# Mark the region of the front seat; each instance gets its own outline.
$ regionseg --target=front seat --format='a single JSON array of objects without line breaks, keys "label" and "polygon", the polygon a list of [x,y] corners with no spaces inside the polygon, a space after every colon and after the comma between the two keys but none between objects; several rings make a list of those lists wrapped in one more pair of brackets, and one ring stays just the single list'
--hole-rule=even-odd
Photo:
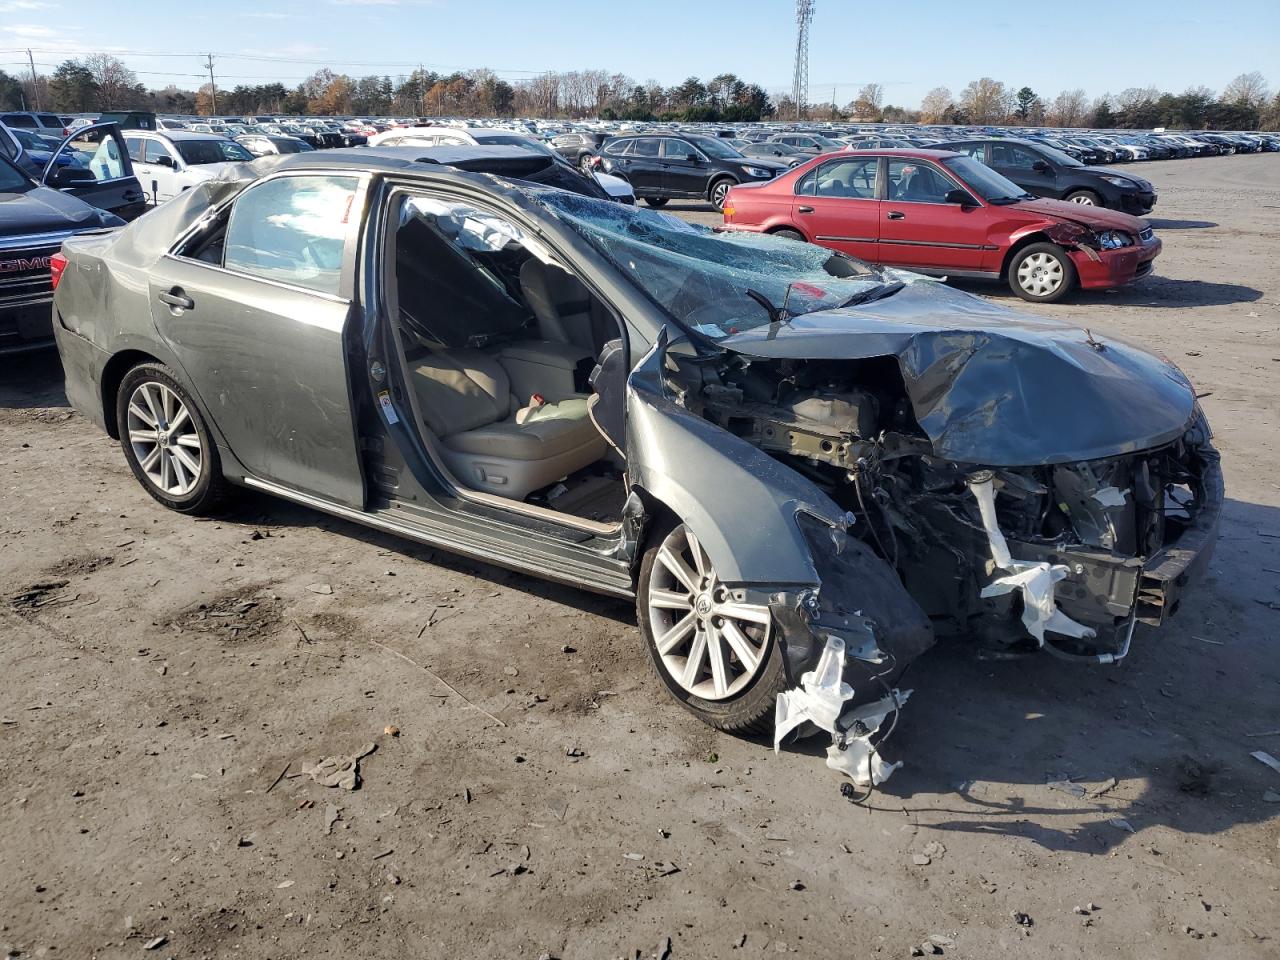
[{"label": "front seat", "polygon": [[582,349],[585,355],[593,357],[598,353],[599,346],[617,334],[611,332],[612,323],[599,315],[600,311],[594,308],[592,295],[583,284],[565,270],[544,264],[534,257],[529,257],[520,269],[520,284],[524,299],[536,317],[540,336],[545,340],[573,345]]},{"label": "front seat", "polygon": [[453,475],[467,487],[518,500],[604,457],[609,448],[591,421],[585,395],[523,408],[511,392],[510,378],[496,357],[474,349],[451,349],[432,353],[414,363],[411,380],[427,427],[438,439],[441,454]]}]

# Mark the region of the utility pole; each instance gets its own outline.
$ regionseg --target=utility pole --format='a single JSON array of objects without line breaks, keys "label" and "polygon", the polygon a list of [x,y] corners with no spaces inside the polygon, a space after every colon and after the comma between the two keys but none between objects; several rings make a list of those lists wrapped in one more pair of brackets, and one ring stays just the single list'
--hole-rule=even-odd
[{"label": "utility pole", "polygon": [[41,110],[41,106],[37,75],[35,68],[31,48],[27,49],[31,74],[32,86],[32,91],[36,111]]},{"label": "utility pole", "polygon": [[804,119],[808,87],[809,32],[813,18],[816,0],[796,0],[796,14],[797,32],[793,86],[793,98],[795,105],[797,119]]},{"label": "utility pole", "polygon": [[424,66],[421,62],[418,69],[417,86],[419,93],[419,109],[418,114],[420,118],[426,116],[425,105],[425,96],[426,92],[425,83],[425,71]]},{"label": "utility pole", "polygon": [[214,57],[211,53],[207,55],[207,69],[209,73],[211,92],[211,115],[217,115],[216,85],[214,77]]}]

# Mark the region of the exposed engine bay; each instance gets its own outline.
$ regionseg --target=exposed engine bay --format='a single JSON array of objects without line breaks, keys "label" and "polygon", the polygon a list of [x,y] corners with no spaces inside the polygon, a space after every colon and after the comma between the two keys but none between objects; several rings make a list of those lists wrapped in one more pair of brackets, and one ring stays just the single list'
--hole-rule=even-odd
[{"label": "exposed engine bay", "polygon": [[[1218,459],[1199,415],[1181,438],[1157,448],[1108,459],[1017,467],[955,462],[938,458],[916,420],[894,357],[859,360],[758,360],[730,354],[712,363],[680,359],[668,363],[668,386],[685,406],[806,475],[857,519],[850,530],[892,567],[940,635],[968,635],[991,654],[1014,654],[1041,648],[1062,656],[1108,662],[1123,656],[1136,621],[1159,625],[1177,605],[1176,591],[1143,569],[1163,548],[1177,543],[1203,509],[1205,472]],[[1028,610],[1039,602],[1041,616]]]}]

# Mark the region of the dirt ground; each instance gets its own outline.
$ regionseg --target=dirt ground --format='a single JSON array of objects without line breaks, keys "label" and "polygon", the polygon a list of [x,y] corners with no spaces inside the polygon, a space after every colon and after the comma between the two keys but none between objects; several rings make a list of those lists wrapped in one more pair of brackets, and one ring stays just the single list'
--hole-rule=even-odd
[{"label": "dirt ground", "polygon": [[[1119,667],[1078,667],[1051,658],[979,663],[959,647],[936,647],[911,669],[912,699],[885,753],[907,764],[862,807],[847,802],[816,747],[774,756],[768,744],[717,734],[678,708],[649,673],[630,606],[409,545],[303,509],[248,494],[228,516],[203,523],[162,510],[133,480],[118,448],[66,407],[56,355],[0,359],[0,946],[12,957],[165,957],[716,958],[790,953],[810,957],[906,956],[930,935],[946,957],[1280,958],[1280,803],[1280,775],[1249,756],[1256,749],[1280,755],[1280,431],[1280,156],[1260,155],[1134,166],[1161,191],[1154,224],[1166,245],[1154,276],[1128,292],[1086,295],[1044,311],[1164,351],[1200,388],[1224,457],[1229,498],[1211,574],[1165,631],[1139,631],[1131,657]],[[299,775],[304,766],[370,745],[355,792],[325,787]],[[1003,287],[968,288],[1016,306]]]}]

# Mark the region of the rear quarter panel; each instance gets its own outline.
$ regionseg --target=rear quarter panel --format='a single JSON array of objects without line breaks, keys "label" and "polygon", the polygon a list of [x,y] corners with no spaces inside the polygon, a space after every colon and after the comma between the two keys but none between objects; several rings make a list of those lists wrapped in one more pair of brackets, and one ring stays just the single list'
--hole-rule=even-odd
[{"label": "rear quarter panel", "polygon": [[734,213],[725,215],[726,226],[756,232],[765,232],[780,227],[797,228],[792,216],[793,196],[789,184],[785,190],[777,189],[778,184],[771,183],[759,185],[738,185],[733,188],[727,205],[732,206]]}]

